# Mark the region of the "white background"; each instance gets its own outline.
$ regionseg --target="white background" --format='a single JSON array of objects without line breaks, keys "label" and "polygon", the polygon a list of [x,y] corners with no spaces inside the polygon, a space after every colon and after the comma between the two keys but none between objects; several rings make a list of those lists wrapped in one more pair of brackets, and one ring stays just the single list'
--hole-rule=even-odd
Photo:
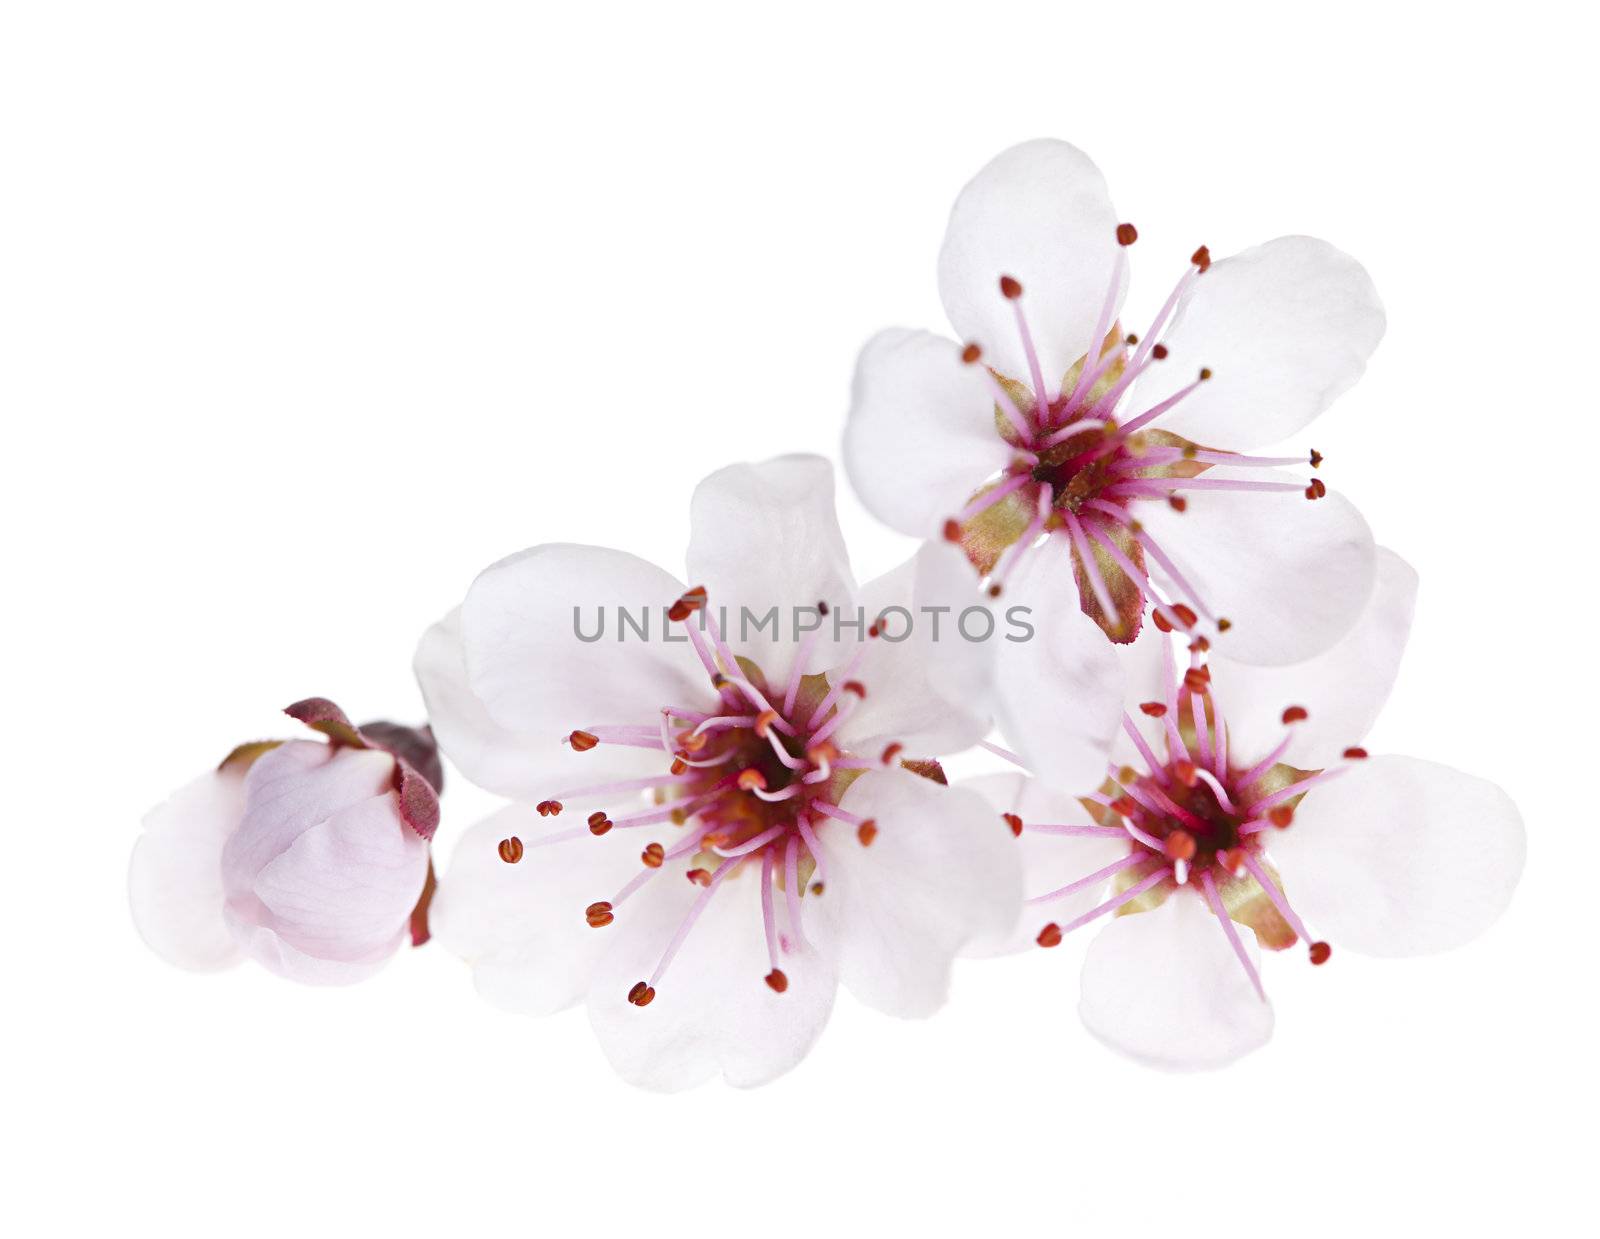
[{"label": "white background", "polygon": [[[4,414],[5,660],[4,1137],[0,1223],[16,1235],[90,1227],[166,1235],[549,1234],[1161,1233],[1535,1230],[1587,1205],[1595,1086],[1593,898],[1593,534],[1593,32],[1577,6],[1104,4],[519,6],[281,3],[5,4],[0,25],[0,368]],[[798,1070],[762,1091],[642,1095],[613,1078],[579,1013],[536,1023],[492,1011],[441,949],[411,953],[356,990],[299,989],[252,967],[204,978],[169,970],[140,945],[125,913],[125,864],[142,812],[244,738],[286,731],[276,707],[316,692],[364,717],[420,713],[408,666],[414,639],[491,559],[542,539],[622,545],[677,568],[692,483],[723,462],[837,447],[855,349],[881,324],[942,326],[933,263],[951,196],[999,148],[1042,133],[1069,138],[1101,163],[1122,216],[1139,224],[1132,319],[1151,312],[1199,241],[1220,255],[1286,231],[1321,234],[1366,262],[1390,310],[1389,334],[1362,384],[1301,440],[1424,581],[1410,659],[1371,747],[1435,758],[1497,779],[1519,800],[1530,829],[1530,866],[1511,912],[1480,942],[1446,957],[1401,962],[1269,960],[1279,1031],[1268,1048],[1217,1075],[1152,1075],[1092,1043],[1074,1014],[1078,946],[961,968],[946,1012],[906,1025],[842,1001],[822,1044]],[[845,495],[843,515],[863,578],[907,553]],[[458,782],[448,789],[443,849],[489,802]]]}]

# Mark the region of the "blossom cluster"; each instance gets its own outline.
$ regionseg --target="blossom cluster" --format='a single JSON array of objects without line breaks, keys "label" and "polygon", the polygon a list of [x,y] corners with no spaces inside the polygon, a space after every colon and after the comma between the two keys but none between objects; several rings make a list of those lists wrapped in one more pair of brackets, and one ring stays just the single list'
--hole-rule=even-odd
[{"label": "blossom cluster", "polygon": [[[1274,1025],[1261,960],[1294,949],[1313,967],[1344,951],[1392,957],[1449,949],[1477,935],[1506,907],[1523,867],[1523,824],[1496,785],[1427,760],[1369,753],[1363,741],[1393,684],[1411,625],[1417,575],[1321,477],[1319,453],[1254,454],[1299,434],[1359,379],[1385,328],[1384,310],[1363,267],[1323,241],[1290,235],[1225,258],[1199,246],[1148,324],[1122,320],[1137,229],[1116,215],[1100,172],[1076,147],[1044,139],[1003,151],[958,195],[938,259],[938,285],[954,336],[895,327],[869,340],[858,357],[843,438],[843,469],[871,515],[921,543],[894,571],[858,584],[835,512],[834,466],[817,456],[722,467],[695,488],[683,573],[604,547],[545,542],[492,565],[421,639],[415,659],[428,725],[355,724],[321,698],[288,710],[321,738],[245,743],[147,817],[129,872],[134,921],[152,949],[178,965],[214,970],[247,957],[301,983],[356,982],[429,936],[466,962],[484,999],[535,1016],[584,1003],[603,1052],[628,1081],[673,1090],[714,1077],[755,1086],[795,1066],[824,1028],[839,986],[886,1014],[918,1018],[945,1004],[956,959],[1057,947],[1094,926],[1081,966],[1081,1018],[1097,1039],[1143,1062],[1173,1068],[1219,1067],[1264,1044]],[[437,882],[431,860],[443,751],[460,774],[508,803],[462,834]],[[1007,763],[1007,771],[951,783],[940,760],[979,747]]]}]

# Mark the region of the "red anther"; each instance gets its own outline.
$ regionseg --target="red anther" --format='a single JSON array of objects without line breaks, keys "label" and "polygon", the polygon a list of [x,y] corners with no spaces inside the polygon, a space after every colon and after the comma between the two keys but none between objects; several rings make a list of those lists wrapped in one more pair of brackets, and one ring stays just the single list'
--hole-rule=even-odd
[{"label": "red anther", "polygon": [[1268,814],[1268,821],[1275,827],[1281,829],[1287,828],[1292,822],[1294,814],[1291,806],[1285,805],[1280,805],[1272,808]]},{"label": "red anther", "polygon": [[1020,837],[1023,831],[1024,825],[1023,821],[1017,814],[1011,813],[1003,813],[1002,817],[1009,827],[1014,837]]},{"label": "red anther", "polygon": [[1191,255],[1191,262],[1203,273],[1212,265],[1208,246],[1202,245]]},{"label": "red anther", "polygon": [[1133,333],[1128,333],[1125,337],[1124,342],[1126,346],[1131,347],[1136,346],[1139,342],[1139,337]]},{"label": "red anther", "polygon": [[954,543],[959,543],[962,538],[960,522],[953,518],[945,520],[943,528],[943,536],[945,540]]},{"label": "red anther", "polygon": [[705,586],[696,586],[685,593],[668,609],[668,619],[675,622],[681,622],[703,606],[708,598]]},{"label": "red anther", "polygon": [[688,880],[703,887],[709,887],[712,875],[709,871],[703,868],[690,869],[686,874]]},{"label": "red anther", "polygon": [[869,818],[862,822],[858,828],[857,834],[860,845],[864,847],[870,846],[878,833],[878,828],[875,820]]},{"label": "red anther", "polygon": [[1194,763],[1186,760],[1181,760],[1174,763],[1172,768],[1175,775],[1185,786],[1192,788],[1199,782],[1198,769]]},{"label": "red anther", "polygon": [[587,825],[592,835],[602,836],[611,830],[614,824],[603,811],[597,811],[589,816]]},{"label": "red anther", "polygon": [[1166,713],[1168,708],[1165,703],[1153,701],[1141,703],[1139,709],[1146,715],[1155,718],[1163,717]]},{"label": "red anther", "polygon": [[881,764],[885,765],[889,765],[897,758],[900,753],[904,751],[904,746],[899,742],[891,742],[883,751],[881,758]]},{"label": "red anther", "polygon": [[1004,297],[1010,300],[1014,300],[1022,296],[1022,285],[1014,278],[1008,275],[1003,275],[1000,279],[1000,289]]},{"label": "red anther", "polygon": [[662,865],[664,858],[664,848],[659,842],[650,842],[641,853],[641,861],[648,868],[658,868]]},{"label": "red anther", "polygon": [[1116,230],[1116,237],[1119,244],[1125,247],[1131,245],[1137,240],[1138,234],[1135,226],[1130,223],[1118,223]]},{"label": "red anther", "polygon": [[1186,628],[1192,628],[1197,622],[1197,616],[1194,610],[1182,603],[1173,603],[1170,608]]},{"label": "red anther", "polygon": [[1365,748],[1357,746],[1352,746],[1343,751],[1343,757],[1348,760],[1364,760],[1369,756],[1368,752]]},{"label": "red anther", "polygon": [[687,763],[681,758],[675,757],[670,768],[670,773],[674,775],[680,775],[686,772],[688,768]]},{"label": "red anther", "polygon": [[1323,454],[1313,448],[1309,453],[1309,462],[1312,468],[1318,468],[1324,459]]},{"label": "red anther", "polygon": [[761,790],[766,790],[767,782],[763,774],[753,766],[742,771],[738,776],[737,783],[739,788],[746,791]]},{"label": "red anther", "polygon": [[613,910],[613,904],[608,901],[597,901],[587,906],[586,911],[586,916],[593,917],[609,913]]},{"label": "red anther", "polygon": [[1319,966],[1325,963],[1331,955],[1331,946],[1325,941],[1311,943],[1308,949],[1309,958],[1312,964]]},{"label": "red anther", "polygon": [[1183,679],[1185,686],[1191,693],[1204,694],[1207,690],[1209,679],[1208,669],[1204,667],[1193,667],[1185,671]]},{"label": "red anther", "polygon": [[1210,648],[1210,641],[1202,635],[1195,637],[1188,647],[1191,652],[1206,653]]},{"label": "red anther", "polygon": [[1216,854],[1217,862],[1224,870],[1237,876],[1243,871],[1243,853],[1238,850],[1221,849]]},{"label": "red anther", "polygon": [[788,980],[785,973],[779,969],[774,969],[764,978],[767,985],[775,992],[780,994],[785,992],[788,987]]},{"label": "red anther", "polygon": [[502,861],[508,864],[516,864],[521,860],[524,854],[524,846],[519,837],[511,836],[500,841],[498,845],[498,853]]},{"label": "red anther", "polygon": [[1063,935],[1059,926],[1053,922],[1045,925],[1039,933],[1036,939],[1039,946],[1047,948],[1058,946],[1062,940]]},{"label": "red anther", "polygon": [[1186,511],[1187,507],[1187,499],[1180,495],[1170,495],[1167,500],[1169,507],[1180,513]]},{"label": "red anther", "polygon": [[821,617],[827,617],[830,613],[829,604],[824,600],[819,600],[816,605],[816,609]]},{"label": "red anther", "polygon": [[1219,617],[1215,623],[1219,632],[1225,632],[1230,630],[1233,625],[1231,620],[1225,617]]},{"label": "red anther", "polygon": [[809,893],[814,896],[820,896],[824,890],[824,884],[821,881],[813,882],[809,888]]},{"label": "red anther", "polygon": [[867,694],[865,686],[859,680],[847,680],[842,686],[843,691],[854,695],[859,699],[864,699]]},{"label": "red anther", "polygon": [[535,808],[539,816],[558,816],[565,806],[560,801],[547,799],[538,803]]},{"label": "red anther", "polygon": [[754,726],[755,733],[763,739],[767,738],[770,726],[780,718],[776,710],[768,709],[763,711],[757,716]]},{"label": "red anther", "polygon": [[591,733],[581,730],[575,730],[568,736],[568,742],[575,752],[584,752],[593,749],[599,742],[598,738]]},{"label": "red anther", "polygon": [[1199,376],[1200,381],[1208,381],[1213,377],[1213,373],[1211,369],[1207,367],[1202,367],[1199,372]]},{"label": "red anther", "polygon": [[982,356],[982,349],[975,343],[969,343],[964,348],[961,354],[961,360],[966,364],[972,364],[977,362]]},{"label": "red anther", "polygon": [[689,732],[681,737],[678,744],[684,752],[695,753],[704,749],[709,740],[704,733]]},{"label": "red anther", "polygon": [[609,901],[601,901],[590,904],[587,908],[585,915],[587,924],[593,928],[599,928],[610,924],[614,921],[613,906]]},{"label": "red anther", "polygon": [[1151,353],[1152,357],[1157,360],[1163,360],[1168,356],[1169,352],[1168,347],[1159,343],[1152,347]]},{"label": "red anther", "polygon": [[1173,630],[1173,626],[1170,621],[1166,618],[1162,611],[1158,610],[1153,611],[1153,620],[1158,630],[1163,633],[1171,633]]},{"label": "red anther", "polygon": [[655,996],[656,992],[646,981],[638,981],[629,991],[627,997],[631,1004],[641,1007],[648,1006]]},{"label": "red anther", "polygon": [[1136,810],[1137,804],[1130,796],[1121,796],[1112,801],[1110,808],[1119,815],[1126,818],[1132,818]]},{"label": "red anther", "polygon": [[1321,478],[1313,478],[1304,491],[1305,497],[1309,500],[1314,501],[1325,497],[1327,489]]},{"label": "red anther", "polygon": [[879,637],[881,632],[881,620],[875,620],[867,631],[867,636],[872,639]]},{"label": "red anther", "polygon": [[1308,719],[1308,711],[1303,707],[1295,705],[1289,707],[1284,710],[1281,717],[1283,724],[1288,725]]},{"label": "red anther", "polygon": [[1196,840],[1187,831],[1179,829],[1172,832],[1165,841],[1164,850],[1167,857],[1173,860],[1187,861],[1192,860],[1197,850]]},{"label": "red anther", "polygon": [[820,764],[837,760],[841,755],[840,750],[830,741],[823,741],[822,743],[806,750],[806,757],[814,764]]}]

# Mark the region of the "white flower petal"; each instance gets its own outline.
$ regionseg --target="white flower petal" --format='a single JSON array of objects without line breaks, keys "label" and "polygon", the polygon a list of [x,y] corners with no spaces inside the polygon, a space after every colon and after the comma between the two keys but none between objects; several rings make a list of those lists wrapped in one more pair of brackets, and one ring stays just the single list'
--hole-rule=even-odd
[{"label": "white flower petal", "polygon": [[1011,305],[999,292],[999,278],[1008,275],[1022,282],[1024,307],[1052,397],[1069,367],[1088,352],[1115,268],[1117,221],[1102,174],[1084,153],[1064,142],[1041,138],[1010,148],[991,160],[962,191],[953,207],[938,262],[939,288],[947,315],[963,342],[977,342],[984,350],[988,364],[1005,375],[1026,382],[1030,379]]},{"label": "white flower petal", "polygon": [[[562,741],[573,729],[600,726],[658,727],[661,708],[705,705],[711,698],[706,672],[678,625],[669,640],[662,639],[665,611],[685,590],[670,574],[630,554],[601,548],[548,543],[512,556],[483,571],[471,587],[461,610],[461,633],[470,687],[493,721],[505,730],[532,738],[520,785],[539,788],[538,798],[554,794],[562,788],[663,769],[669,758],[655,750],[607,744],[587,753],[575,753]],[[641,639],[631,627],[619,627],[618,609],[648,624],[649,640]],[[597,632],[602,610],[606,627],[599,641],[580,640]],[[454,757],[450,738],[443,738],[446,752]]]},{"label": "white flower petal", "polygon": [[[1023,893],[1030,898],[1051,892],[1110,865],[1129,853],[1128,841],[1109,838],[1061,836],[1036,829],[1041,825],[1094,824],[1079,800],[1018,772],[989,774],[962,781],[958,786],[980,795],[996,814],[1014,813],[1024,821],[1024,830],[1015,841],[1023,868]],[[1037,947],[1037,934],[1047,922],[1063,923],[1087,911],[1106,897],[1107,882],[1101,882],[1045,903],[1022,906],[1010,932],[972,942],[962,953],[974,957],[1006,954]]]},{"label": "white flower petal", "polygon": [[[795,651],[795,614],[825,601],[831,609],[854,608],[855,587],[836,514],[833,468],[826,458],[794,454],[757,464],[735,464],[707,476],[695,490],[691,505],[691,538],[686,560],[693,585],[707,588],[709,609],[735,653],[755,660],[772,683],[788,675]],[[818,649],[818,663],[830,666],[834,643],[826,638]],[[775,610],[772,625],[763,624],[768,612]]]},{"label": "white flower petal", "polygon": [[391,792],[395,759],[386,752],[334,746],[313,741],[290,741],[262,755],[251,766],[245,780],[246,810],[237,828],[227,841],[222,857],[223,883],[229,899],[248,897],[258,874],[306,831],[350,807]]},{"label": "white flower petal", "polygon": [[908,755],[923,757],[944,755],[975,745],[988,731],[992,714],[993,657],[1005,630],[985,605],[963,552],[949,543],[930,542],[901,566],[864,587],[861,600],[869,623],[883,616],[882,635],[872,641],[852,675],[868,690],[838,731],[842,747],[863,756],[876,756],[890,742],[900,742]]},{"label": "white flower petal", "polygon": [[133,849],[128,877],[131,912],[138,931],[153,951],[172,964],[195,971],[213,971],[234,965],[241,956],[223,916],[224,895],[220,860],[225,843],[244,813],[243,773],[236,771],[211,771],[198,777],[144,817],[144,833]]},{"label": "white flower petal", "polygon": [[[583,915],[590,903],[609,899],[639,871],[642,841],[636,831],[615,830],[600,839],[589,835],[550,844],[540,841],[583,826],[583,815],[569,812],[557,818],[540,818],[527,806],[510,806],[472,827],[456,846],[430,906],[429,921],[435,940],[469,964],[478,993],[498,1007],[525,1014],[546,1015],[566,1008],[584,996],[597,963],[613,942],[612,927],[591,928]],[[514,835],[525,845],[522,860],[510,865],[499,857],[499,842]]]},{"label": "white flower petal", "polygon": [[498,724],[469,686],[460,630],[460,607],[426,630],[414,656],[414,670],[426,704],[430,723],[440,746],[468,781],[505,797],[533,802],[543,798],[551,790],[528,755],[548,746],[548,734],[515,732]]},{"label": "white flower petal", "polygon": [[[1086,952],[1081,979],[1080,1015],[1091,1033],[1113,1048],[1148,1065],[1180,1070],[1220,1067],[1265,1044],[1273,1029],[1273,1011],[1257,994],[1223,930],[1197,890],[1179,890],[1151,911],[1113,918],[1096,935]],[[1252,962],[1258,957],[1252,934],[1240,935]]]},{"label": "white flower petal", "polygon": [[421,893],[428,868],[429,845],[400,818],[396,793],[390,792],[340,810],[300,833],[289,847],[260,869],[251,887],[265,914],[256,922],[271,929],[294,950],[327,961],[358,962],[387,957],[405,936],[410,915]]},{"label": "white flower petal", "polygon": [[1196,280],[1162,341],[1170,352],[1140,379],[1127,408],[1136,414],[1191,383],[1202,366],[1212,369],[1212,378],[1156,423],[1159,427],[1209,446],[1240,452],[1283,440],[1299,432],[1357,382],[1385,330],[1385,314],[1369,276],[1357,261],[1316,238],[1289,235],[1216,262]]},{"label": "white flower petal", "polygon": [[1439,764],[1406,757],[1380,756],[1353,763],[1340,777],[1310,790],[1299,803],[1292,826],[1272,836],[1269,849],[1282,872],[1287,898],[1313,931],[1338,947],[1378,956],[1406,956],[1450,949],[1469,941],[1495,920],[1508,905],[1525,860],[1525,832],[1516,806],[1497,785]]},{"label": "white flower petal", "polygon": [[[818,955],[797,945],[778,961],[788,980],[786,993],[775,993],[764,980],[771,967],[763,924],[759,861],[749,861],[718,886],[658,985],[655,998],[645,1008],[629,1004],[626,996],[635,983],[649,978],[702,889],[683,878],[684,866],[669,866],[618,909],[616,923],[599,932],[617,936],[599,966],[589,992],[588,1011],[600,1045],[615,1068],[630,1083],[667,1092],[692,1086],[720,1074],[730,1084],[744,1088],[768,1082],[795,1066],[811,1048],[831,1013],[836,986],[834,973]],[[785,926],[782,891],[774,891],[777,924]]]},{"label": "white flower petal", "polygon": [[[1373,587],[1376,555],[1371,532],[1358,510],[1336,491],[1312,502],[1299,491],[1239,492],[1198,489],[1185,491],[1187,510],[1179,514],[1162,502],[1138,504],[1134,514],[1216,615],[1231,620],[1231,629],[1211,636],[1216,654],[1236,661],[1276,666],[1304,661],[1330,648],[1350,630],[1365,608]],[[1295,477],[1277,470],[1219,467],[1206,472],[1204,479],[1294,482]],[[1180,602],[1186,598],[1157,563],[1150,564],[1157,577]]]},{"label": "white flower petal", "polygon": [[1376,585],[1357,623],[1330,649],[1306,661],[1286,667],[1262,667],[1239,663],[1214,653],[1211,658],[1212,691],[1228,727],[1231,748],[1236,761],[1246,765],[1266,755],[1283,738],[1282,711],[1291,704],[1307,708],[1309,717],[1289,728],[1290,743],[1282,760],[1302,769],[1321,768],[1337,762],[1346,748],[1360,743],[1375,720],[1394,683],[1411,626],[1417,587],[1417,573],[1394,552],[1378,547]]},{"label": "white flower petal", "polygon": [[1010,932],[1021,900],[1021,866],[1010,830],[978,795],[899,770],[865,772],[847,790],[840,808],[876,823],[877,833],[870,846],[861,846],[855,828],[830,819],[819,833],[824,854],[825,890],[813,908],[807,899],[805,929],[822,953],[837,961],[841,982],[861,1001],[888,1014],[912,1018],[931,1014],[946,1001],[952,962],[969,944]]},{"label": "white flower petal", "polygon": [[938,537],[945,521],[961,510],[982,483],[1005,465],[1013,452],[996,428],[993,396],[978,367],[961,363],[959,345],[927,332],[890,328],[868,341],[858,358],[843,446],[843,465],[862,504],[879,520],[901,532],[920,537]]},{"label": "white flower petal", "polygon": [[1029,553],[1005,587],[1004,608],[1028,607],[1027,621],[1035,630],[1030,640],[1001,639],[996,648],[995,687],[997,722],[1004,741],[1036,776],[1069,793],[1080,794],[1099,785],[1119,726],[1123,700],[1122,672],[1105,634],[1081,610],[1071,560],[1058,538]]}]

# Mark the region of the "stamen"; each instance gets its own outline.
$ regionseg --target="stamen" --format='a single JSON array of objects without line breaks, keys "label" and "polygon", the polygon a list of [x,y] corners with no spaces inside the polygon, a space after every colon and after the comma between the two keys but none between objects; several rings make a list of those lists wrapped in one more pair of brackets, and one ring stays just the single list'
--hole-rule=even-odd
[{"label": "stamen", "polygon": [[773,973],[778,973],[778,947],[772,887],[777,856],[776,850],[769,850],[763,854],[761,877],[761,903],[764,929],[770,967]]},{"label": "stamen", "polygon": [[800,834],[814,862],[818,881],[826,883],[827,877],[826,863],[819,840],[811,828],[807,818],[801,815],[796,822]]},{"label": "stamen", "polygon": [[524,854],[524,846],[521,839],[514,835],[500,841],[498,848],[498,853],[501,860],[508,864],[516,864],[521,860]]},{"label": "stamen", "polygon": [[1214,879],[1209,871],[1201,873],[1201,883],[1207,903],[1218,920],[1233,949],[1261,1000],[1266,1002],[1266,995],[1256,968],[1247,954],[1234,925],[1222,904],[1216,890]]},{"label": "stamen", "polygon": [[1073,544],[1077,551],[1095,598],[1110,620],[1113,627],[1120,626],[1120,617],[1097,561],[1085,535],[1082,522],[1069,510],[1063,509],[1063,515]]},{"label": "stamen", "polygon": [[801,841],[797,835],[790,835],[785,848],[784,871],[786,903],[791,930],[802,945],[806,944],[806,938],[803,930],[798,871],[798,852]]},{"label": "stamen", "polygon": [[1000,283],[1002,295],[1012,302],[1018,329],[1031,377],[1036,403],[1036,416],[1040,425],[1044,425],[1048,417],[1049,398],[1037,353],[1021,302],[1022,290],[1020,283],[1010,276],[1001,276]]},{"label": "stamen", "polygon": [[1283,919],[1300,940],[1307,943],[1311,961],[1315,966],[1324,963],[1332,953],[1328,943],[1314,940],[1277,885],[1257,860],[1246,851],[1243,856],[1243,865],[1255,878]]},{"label": "stamen", "polygon": [[1114,911],[1137,898],[1156,884],[1172,876],[1171,868],[1164,867],[1157,870],[1127,890],[1058,928],[1062,936],[1102,916]]},{"label": "stamen", "polygon": [[1067,896],[1085,888],[1107,880],[1117,873],[1134,866],[1148,862],[1151,858],[1145,854],[1135,852],[1095,872],[1050,892],[1027,899],[1026,903],[1031,905],[1043,903]]},{"label": "stamen", "polygon": [[788,828],[783,823],[768,829],[742,844],[729,848],[713,848],[716,854],[730,858],[743,856],[759,850],[775,839],[785,834]]},{"label": "stamen", "polygon": [[723,879],[740,862],[736,857],[723,862],[713,874],[710,882],[697,898],[677,930],[646,986],[650,996],[654,997],[654,988],[660,981],[666,970]]}]

